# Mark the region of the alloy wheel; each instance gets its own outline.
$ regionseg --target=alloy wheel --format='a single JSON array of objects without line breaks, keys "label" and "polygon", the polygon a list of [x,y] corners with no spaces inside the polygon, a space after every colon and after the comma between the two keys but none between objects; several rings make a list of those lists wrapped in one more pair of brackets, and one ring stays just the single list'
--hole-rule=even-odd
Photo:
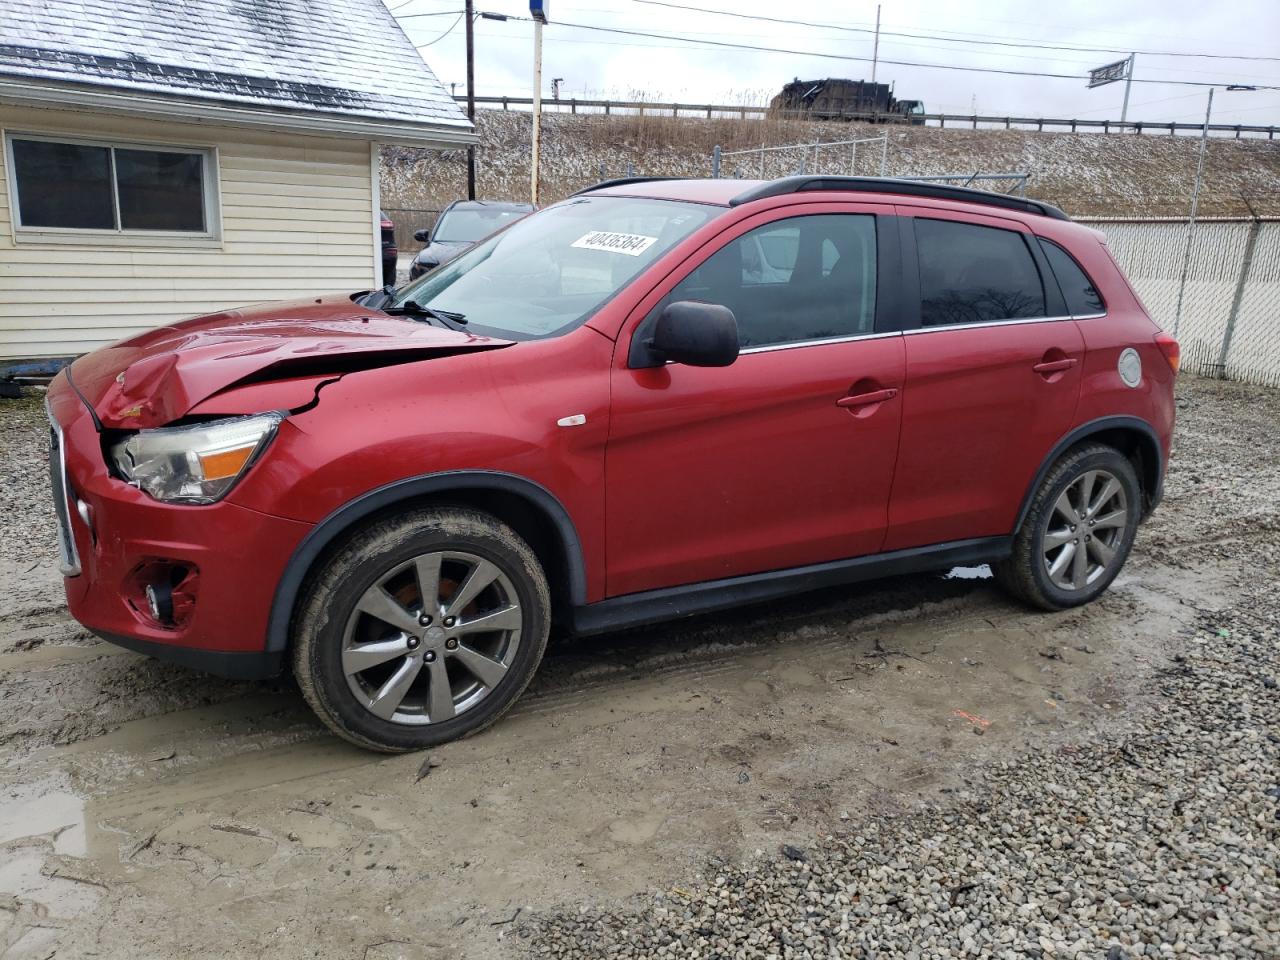
[{"label": "alloy wheel", "polygon": [[408,725],[434,724],[450,720],[472,708],[492,692],[506,675],[520,646],[523,615],[513,582],[496,564],[480,556],[460,550],[425,553],[382,573],[361,595],[346,622],[341,655],[342,671],[354,696],[371,713],[383,720]]},{"label": "alloy wheel", "polygon": [[1119,479],[1107,470],[1097,469],[1085,472],[1071,482],[1054,503],[1042,540],[1041,551],[1048,576],[1055,586],[1065,591],[1078,591],[1097,581],[1115,564],[1128,524],[1128,506],[1124,488]]}]

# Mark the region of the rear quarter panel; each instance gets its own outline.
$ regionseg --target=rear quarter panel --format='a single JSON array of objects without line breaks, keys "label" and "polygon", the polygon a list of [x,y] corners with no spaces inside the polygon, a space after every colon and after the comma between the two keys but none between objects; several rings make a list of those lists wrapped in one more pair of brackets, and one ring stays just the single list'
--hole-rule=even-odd
[{"label": "rear quarter panel", "polygon": [[[1167,464],[1175,418],[1174,375],[1154,339],[1161,329],[1148,314],[1107,249],[1103,233],[1073,223],[1048,221],[1035,224],[1036,233],[1066,248],[1089,275],[1103,297],[1106,313],[1102,316],[1076,319],[1085,343],[1084,369],[1075,427],[1106,416],[1127,415],[1149,422],[1159,439],[1163,458],[1162,474]],[[1136,349],[1142,361],[1142,379],[1136,387],[1128,387],[1117,372],[1120,355],[1128,347]]]}]

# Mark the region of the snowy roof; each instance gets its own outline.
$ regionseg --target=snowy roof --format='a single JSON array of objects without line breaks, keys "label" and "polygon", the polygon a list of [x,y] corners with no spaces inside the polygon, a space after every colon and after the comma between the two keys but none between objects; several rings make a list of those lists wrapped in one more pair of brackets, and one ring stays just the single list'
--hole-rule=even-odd
[{"label": "snowy roof", "polygon": [[467,118],[425,63],[381,0],[3,0],[0,4],[0,79],[37,83],[43,81],[276,110],[469,131]]}]

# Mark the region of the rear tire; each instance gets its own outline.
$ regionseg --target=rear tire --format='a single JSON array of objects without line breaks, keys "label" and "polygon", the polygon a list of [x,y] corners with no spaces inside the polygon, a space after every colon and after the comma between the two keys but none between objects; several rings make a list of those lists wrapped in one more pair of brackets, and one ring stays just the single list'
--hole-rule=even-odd
[{"label": "rear tire", "polygon": [[293,667],[304,698],[331,731],[359,746],[387,753],[417,750],[471,735],[493,723],[515,702],[532,678],[545,650],[550,623],[550,598],[545,576],[531,548],[513,530],[487,514],[463,508],[425,508],[387,519],[355,535],[330,558],[311,581],[300,606],[293,633]]},{"label": "rear tire", "polygon": [[1141,488],[1133,465],[1123,454],[1108,445],[1086,443],[1069,450],[1051,469],[1034,494],[1029,512],[1014,537],[1011,557],[992,565],[995,578],[1011,595],[1045,610],[1062,610],[1090,602],[1105,590],[1122,568],[1134,541],[1141,510]]}]

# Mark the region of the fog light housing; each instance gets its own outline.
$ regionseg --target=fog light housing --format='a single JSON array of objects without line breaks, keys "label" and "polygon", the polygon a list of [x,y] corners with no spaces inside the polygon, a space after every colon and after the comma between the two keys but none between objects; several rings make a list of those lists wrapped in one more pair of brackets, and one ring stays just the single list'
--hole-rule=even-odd
[{"label": "fog light housing", "polygon": [[139,620],[148,626],[179,631],[186,626],[194,612],[198,592],[199,572],[195,566],[185,562],[163,559],[152,559],[139,564],[128,576],[123,591],[124,600]]}]

